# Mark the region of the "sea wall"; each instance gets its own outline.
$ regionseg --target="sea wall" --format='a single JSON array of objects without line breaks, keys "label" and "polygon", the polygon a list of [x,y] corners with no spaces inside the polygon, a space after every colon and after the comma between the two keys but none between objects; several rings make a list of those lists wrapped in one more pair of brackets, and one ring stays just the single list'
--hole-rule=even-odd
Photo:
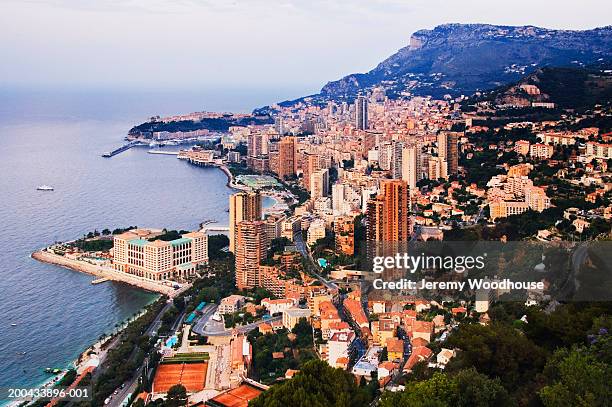
[{"label": "sea wall", "polygon": [[189,287],[185,284],[179,289],[175,289],[171,287],[133,275],[116,271],[112,269],[91,264],[81,261],[71,259],[43,250],[32,253],[31,257],[41,262],[52,264],[67,268],[76,271],[115,281],[126,283],[145,290],[155,292],[173,297],[179,294]]}]

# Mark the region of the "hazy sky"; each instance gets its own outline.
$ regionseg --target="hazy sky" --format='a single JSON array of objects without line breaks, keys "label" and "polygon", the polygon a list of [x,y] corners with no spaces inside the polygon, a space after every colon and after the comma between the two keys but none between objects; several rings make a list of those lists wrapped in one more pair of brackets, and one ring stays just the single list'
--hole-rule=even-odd
[{"label": "hazy sky", "polygon": [[0,85],[70,86],[79,87],[140,87],[177,89],[191,87],[274,87],[316,91],[326,82],[350,73],[366,71],[407,43],[412,31],[449,22],[482,22],[516,25],[530,24],[552,28],[582,29],[611,24],[612,2],[599,0],[562,0],[548,1],[526,0],[499,1],[453,0],[109,0],[0,0],[0,53]]}]

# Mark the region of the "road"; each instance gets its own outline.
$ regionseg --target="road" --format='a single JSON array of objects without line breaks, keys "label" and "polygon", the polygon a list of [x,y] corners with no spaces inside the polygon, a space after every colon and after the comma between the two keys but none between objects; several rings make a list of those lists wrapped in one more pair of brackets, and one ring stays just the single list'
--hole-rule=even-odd
[{"label": "road", "polygon": [[[124,401],[126,401],[130,395],[134,393],[139,383],[139,380],[144,369],[148,364],[148,356],[147,356],[140,367],[135,371],[130,380],[125,383],[124,387],[116,390],[118,393],[112,396],[110,403],[107,405],[110,407],[118,407],[122,405]],[[161,325],[161,320],[163,316],[173,305],[172,301],[169,301],[156,316],[145,332],[145,335],[151,337],[156,335]],[[178,317],[173,326],[182,320],[184,313],[178,316]]]},{"label": "road", "polygon": [[210,319],[217,310],[218,306],[215,304],[209,304],[204,307],[202,315],[192,327],[192,331],[203,336],[220,336],[231,335],[231,332],[235,329],[241,333],[247,333],[255,329],[260,325],[266,322],[281,320],[281,316],[272,317],[268,320],[259,320],[249,324],[237,327],[233,329],[226,329],[224,323],[221,321],[217,321]]},{"label": "road", "polygon": [[324,278],[318,273],[319,267],[316,263],[312,257],[310,252],[306,244],[303,239],[302,232],[300,231],[294,234],[294,242],[297,249],[308,262],[311,266],[310,271],[316,278],[330,290],[337,290],[338,286],[334,283],[329,281]]},{"label": "road", "polygon": [[205,331],[205,327],[218,308],[218,304],[207,304],[202,310],[202,315],[198,318],[196,322],[192,327],[192,331],[201,335],[203,335],[201,332]]},{"label": "road", "polygon": [[161,319],[163,316],[173,305],[172,301],[168,301],[165,305],[155,318],[153,322],[149,325],[149,328],[145,331],[145,335],[152,336],[156,335],[161,325]]}]

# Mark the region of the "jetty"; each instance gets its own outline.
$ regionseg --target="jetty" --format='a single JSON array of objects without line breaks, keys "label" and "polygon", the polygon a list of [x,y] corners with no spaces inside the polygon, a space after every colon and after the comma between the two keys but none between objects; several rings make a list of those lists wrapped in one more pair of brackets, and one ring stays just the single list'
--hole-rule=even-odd
[{"label": "jetty", "polygon": [[110,280],[109,279],[109,278],[102,277],[104,278],[99,278],[92,281],[91,282],[92,285],[95,285],[103,283]]},{"label": "jetty", "polygon": [[133,147],[140,144],[138,143],[140,142],[132,141],[131,141],[111,151],[102,154],[102,157],[107,158],[109,158],[128,150]]}]

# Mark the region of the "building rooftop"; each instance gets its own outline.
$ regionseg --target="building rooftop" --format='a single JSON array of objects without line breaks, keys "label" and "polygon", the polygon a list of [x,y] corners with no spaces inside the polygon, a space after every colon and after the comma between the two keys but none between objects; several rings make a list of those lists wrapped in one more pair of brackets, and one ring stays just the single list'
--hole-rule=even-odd
[{"label": "building rooftop", "polygon": [[191,242],[191,239],[183,237],[181,237],[181,238],[170,241],[170,244],[174,245],[172,246],[177,246],[182,244]]},{"label": "building rooftop", "polygon": [[131,244],[138,246],[144,246],[150,243],[148,240],[140,238],[136,238],[128,241]]},{"label": "building rooftop", "polygon": [[403,353],[404,349],[404,344],[403,340],[395,338],[388,338],[386,344],[388,353],[389,352],[399,352]]},{"label": "building rooftop", "polygon": [[309,317],[310,315],[310,311],[309,309],[301,308],[289,308],[284,311],[284,312],[288,314],[289,316],[294,317]]}]

